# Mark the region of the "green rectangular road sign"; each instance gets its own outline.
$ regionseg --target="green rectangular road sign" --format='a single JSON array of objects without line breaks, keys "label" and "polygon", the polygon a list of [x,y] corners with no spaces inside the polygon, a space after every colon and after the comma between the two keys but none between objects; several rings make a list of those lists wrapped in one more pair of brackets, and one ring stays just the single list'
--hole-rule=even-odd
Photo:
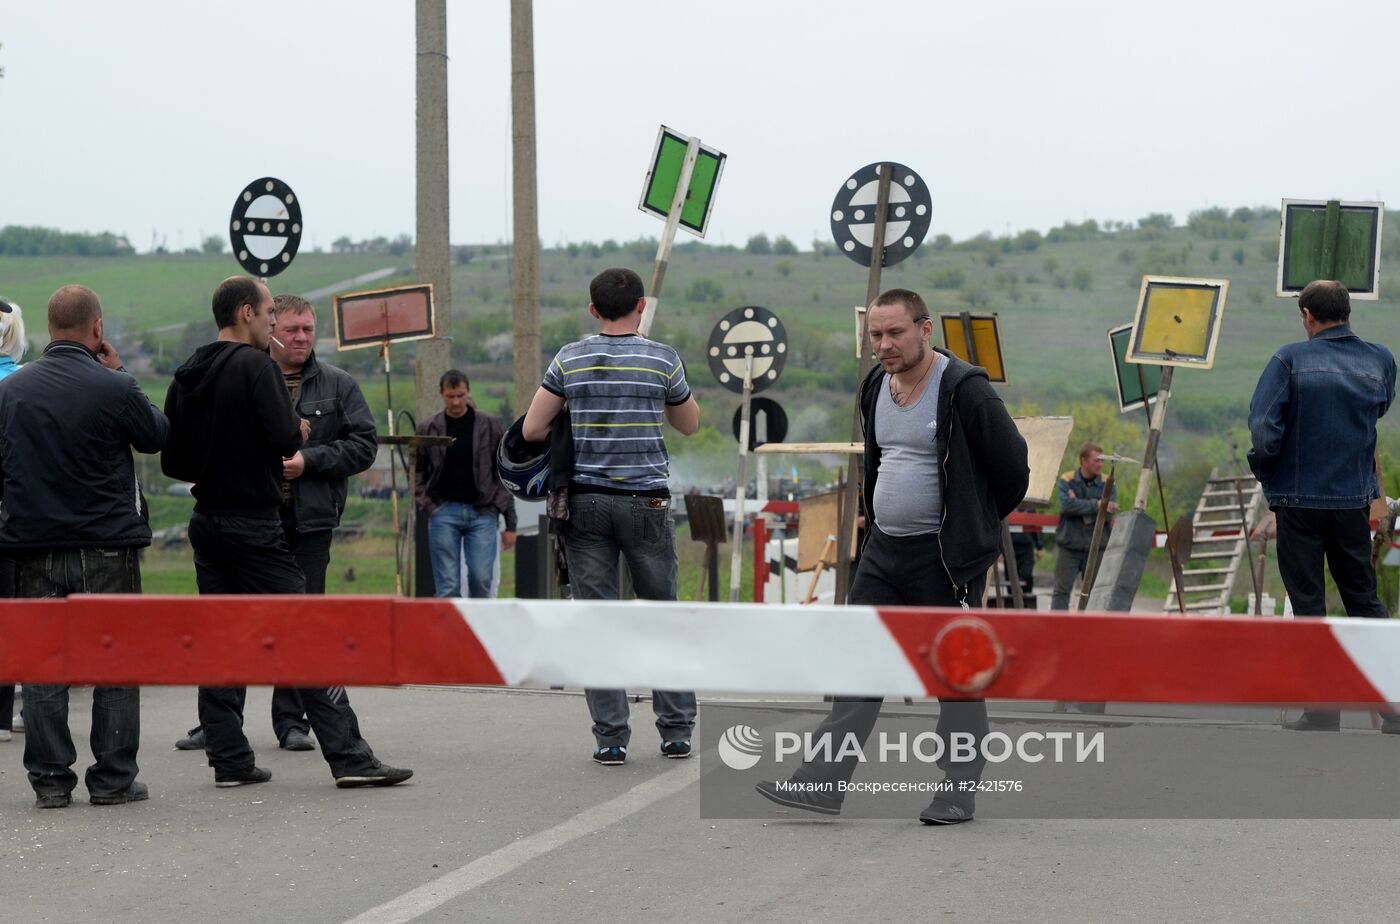
[{"label": "green rectangular road sign", "polygon": [[1162,367],[1157,365],[1127,363],[1126,358],[1133,324],[1127,323],[1107,331],[1114,364],[1114,369],[1121,413],[1142,408],[1144,400],[1143,384],[1147,385],[1147,402],[1154,405],[1157,401]]},{"label": "green rectangular road sign", "polygon": [[[662,125],[659,133],[641,199],[639,209],[666,219],[675,195],[690,138]],[[701,237],[704,237],[724,163],[727,155],[702,144],[699,149],[679,224]]]},{"label": "green rectangular road sign", "polygon": [[1282,204],[1279,260],[1276,294],[1281,297],[1295,296],[1310,282],[1317,279],[1335,279],[1343,283],[1355,298],[1369,300],[1378,299],[1383,203],[1285,199]]}]

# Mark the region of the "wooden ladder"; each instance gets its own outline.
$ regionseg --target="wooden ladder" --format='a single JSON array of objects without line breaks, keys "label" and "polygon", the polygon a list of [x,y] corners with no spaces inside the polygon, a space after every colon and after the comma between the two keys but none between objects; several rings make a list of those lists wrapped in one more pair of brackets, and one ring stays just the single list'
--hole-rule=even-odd
[{"label": "wooden ladder", "polygon": [[[1229,613],[1229,598],[1240,566],[1247,556],[1247,538],[1250,525],[1254,522],[1262,500],[1262,488],[1252,476],[1241,477],[1244,500],[1245,517],[1242,523],[1235,477],[1220,477],[1217,469],[1212,470],[1192,519],[1194,537],[1189,559],[1183,562],[1183,582],[1186,612],[1200,615],[1223,615]],[[1163,613],[1178,613],[1177,593],[1174,581],[1162,609]]]}]

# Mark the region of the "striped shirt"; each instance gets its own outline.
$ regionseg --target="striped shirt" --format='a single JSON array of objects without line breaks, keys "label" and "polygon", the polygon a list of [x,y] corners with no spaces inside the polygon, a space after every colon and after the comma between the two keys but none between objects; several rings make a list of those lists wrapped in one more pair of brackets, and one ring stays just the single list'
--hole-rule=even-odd
[{"label": "striped shirt", "polygon": [[576,488],[621,492],[662,493],[668,491],[669,463],[663,435],[665,406],[683,404],[690,398],[684,367],[674,347],[635,335],[594,335],[562,347],[544,375],[543,388],[567,400],[575,455],[573,481]]}]

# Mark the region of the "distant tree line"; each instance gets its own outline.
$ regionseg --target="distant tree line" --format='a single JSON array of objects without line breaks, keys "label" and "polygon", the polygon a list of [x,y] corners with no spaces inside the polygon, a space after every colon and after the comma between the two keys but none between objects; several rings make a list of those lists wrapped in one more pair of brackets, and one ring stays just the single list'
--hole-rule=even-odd
[{"label": "distant tree line", "polygon": [[10,225],[0,229],[0,256],[126,256],[135,254],[135,250],[125,236],[107,232],[94,234],[83,232],[66,232],[49,228]]},{"label": "distant tree line", "polygon": [[333,241],[331,247],[333,253],[385,253],[395,256],[401,256],[415,249],[412,235],[402,233],[391,239],[381,236],[354,242],[349,236],[342,236]]}]

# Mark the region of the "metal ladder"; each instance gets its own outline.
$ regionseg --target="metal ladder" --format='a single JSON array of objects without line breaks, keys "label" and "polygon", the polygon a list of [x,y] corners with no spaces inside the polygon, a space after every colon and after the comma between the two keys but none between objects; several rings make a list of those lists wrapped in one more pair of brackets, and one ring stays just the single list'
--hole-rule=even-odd
[{"label": "metal ladder", "polygon": [[[1236,477],[1220,477],[1217,468],[1212,470],[1193,516],[1193,543],[1189,559],[1183,563],[1183,586],[1186,612],[1202,615],[1228,614],[1230,594],[1242,561],[1246,558],[1248,529],[1256,518],[1263,496],[1262,487],[1251,475],[1242,478],[1245,513],[1244,523],[1240,519],[1240,506],[1236,492]],[[1161,612],[1178,614],[1177,593],[1174,580]]]}]

